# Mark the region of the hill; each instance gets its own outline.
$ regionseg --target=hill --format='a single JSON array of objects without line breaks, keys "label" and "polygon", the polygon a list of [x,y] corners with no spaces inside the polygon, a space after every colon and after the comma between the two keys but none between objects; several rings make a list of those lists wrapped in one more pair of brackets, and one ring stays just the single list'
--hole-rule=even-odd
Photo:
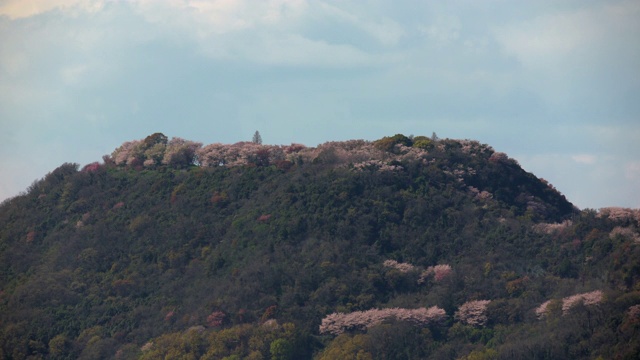
[{"label": "hill", "polygon": [[395,135],[372,142],[358,140],[325,143],[317,147],[261,145],[257,142],[206,145],[158,134],[125,143],[100,162],[84,166],[64,164],[34,184],[24,193],[0,205],[0,359],[62,358],[351,359],[550,359],[637,358],[640,353],[640,211],[627,209],[578,210],[549,184],[522,169],[515,160],[475,141]]}]

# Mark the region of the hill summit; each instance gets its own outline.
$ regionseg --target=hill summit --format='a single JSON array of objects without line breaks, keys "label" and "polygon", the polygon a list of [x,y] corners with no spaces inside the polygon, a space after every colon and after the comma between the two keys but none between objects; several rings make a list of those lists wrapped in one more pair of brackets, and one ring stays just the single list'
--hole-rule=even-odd
[{"label": "hill summit", "polygon": [[0,205],[0,359],[57,358],[354,359],[448,359],[587,358],[617,356],[630,359],[640,354],[640,233],[640,211],[629,209],[578,210],[550,184],[523,170],[514,159],[476,141],[397,135],[373,141],[355,140],[325,143],[316,147],[263,145],[260,141],[206,145],[157,133],[143,139],[125,142],[100,162],[82,167],[66,163],[35,183],[24,193]]}]

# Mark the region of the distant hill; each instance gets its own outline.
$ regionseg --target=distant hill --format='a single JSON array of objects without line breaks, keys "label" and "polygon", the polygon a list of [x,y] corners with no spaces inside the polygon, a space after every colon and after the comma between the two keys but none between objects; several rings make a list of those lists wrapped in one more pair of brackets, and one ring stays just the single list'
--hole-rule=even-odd
[{"label": "distant hill", "polygon": [[328,142],[317,147],[261,145],[261,141],[206,145],[157,133],[140,140],[128,141],[98,162],[82,167],[66,163],[33,184],[24,194],[4,201],[0,207],[0,359],[200,358],[219,359],[636,359],[640,354],[640,210],[613,208],[580,211],[548,183],[523,170],[515,160],[477,141],[396,135],[373,141]]}]

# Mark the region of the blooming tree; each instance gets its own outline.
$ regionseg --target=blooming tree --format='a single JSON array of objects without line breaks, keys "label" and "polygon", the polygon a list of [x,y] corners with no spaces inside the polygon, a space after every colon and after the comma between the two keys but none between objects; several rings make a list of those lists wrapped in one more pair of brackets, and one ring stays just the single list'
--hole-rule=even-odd
[{"label": "blooming tree", "polygon": [[166,144],[166,149],[162,158],[162,164],[182,167],[190,165],[197,161],[196,152],[202,147],[202,143],[190,141],[178,137],[174,137]]},{"label": "blooming tree", "polygon": [[612,240],[613,239],[619,236],[625,238],[631,239],[636,242],[640,242],[640,233],[633,228],[631,227],[623,227],[617,226],[610,232],[609,236]]},{"label": "blooming tree", "polygon": [[549,305],[551,304],[552,300],[547,300],[534,310],[538,319],[541,319],[545,317],[547,313]]},{"label": "blooming tree", "polygon": [[89,173],[94,172],[100,169],[101,167],[100,163],[96,162],[94,162],[84,166],[81,171],[83,172],[87,172]]},{"label": "blooming tree", "polygon": [[421,273],[420,277],[418,281],[419,284],[425,283],[428,277],[433,276],[435,282],[439,282],[451,275],[452,271],[452,267],[447,264],[441,264],[439,265],[431,266]]},{"label": "blooming tree", "polygon": [[487,306],[492,301],[488,300],[476,300],[474,301],[469,301],[460,306],[457,312],[455,313],[454,318],[459,321],[468,325],[477,326],[484,326],[488,319],[486,314]]},{"label": "blooming tree", "polygon": [[506,153],[500,152],[495,152],[490,156],[489,160],[490,162],[503,164],[510,165],[519,165],[518,162],[514,159],[508,157]]},{"label": "blooming tree", "polygon": [[218,327],[222,325],[225,319],[226,315],[221,311],[213,311],[207,318],[207,325],[210,327]]},{"label": "blooming tree", "polygon": [[406,273],[417,270],[415,266],[409,263],[400,263],[394,260],[387,260],[382,264],[386,267],[394,268],[395,269],[401,272]]},{"label": "blooming tree", "polygon": [[619,222],[634,221],[640,224],[640,209],[634,209],[618,207],[608,207],[599,209],[597,216],[607,218],[611,220]]},{"label": "blooming tree", "polygon": [[327,334],[338,335],[346,331],[352,331],[357,330],[362,331],[368,329],[381,323],[392,319],[409,322],[417,326],[425,326],[434,323],[438,323],[445,319],[447,313],[442,309],[434,306],[430,308],[406,309],[402,308],[372,309],[365,311],[358,311],[350,313],[334,313],[327,316],[323,319],[319,329],[321,334]]},{"label": "blooming tree", "polygon": [[[603,298],[603,292],[600,290],[596,290],[590,292],[582,293],[569,296],[562,299],[562,312],[564,316],[570,311],[570,309],[581,303],[586,306],[593,306],[598,304],[602,302]],[[539,320],[546,317],[552,300],[548,300],[535,309],[535,312]]]},{"label": "blooming tree", "polygon": [[563,315],[567,313],[570,309],[576,305],[581,302],[586,306],[596,305],[602,301],[603,297],[603,292],[599,290],[594,291],[580,294],[576,294],[568,297],[563,298],[562,309]]}]

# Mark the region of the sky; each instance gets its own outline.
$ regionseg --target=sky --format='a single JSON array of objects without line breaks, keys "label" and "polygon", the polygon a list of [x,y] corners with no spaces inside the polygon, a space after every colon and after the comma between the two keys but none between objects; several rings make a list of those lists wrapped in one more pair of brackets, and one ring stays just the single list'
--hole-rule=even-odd
[{"label": "sky", "polygon": [[249,141],[257,129],[265,144],[301,143],[311,147],[329,141],[356,139],[374,140],[399,133],[477,140],[516,159],[525,170],[547,180],[580,209],[616,206],[640,209],[640,1],[542,0],[461,0],[441,1],[411,0],[220,0],[212,1],[168,0],[164,1],[0,0],[0,201],[25,191],[29,185],[67,161],[83,165],[100,160],[125,141],[141,139],[155,132],[207,144]]}]

